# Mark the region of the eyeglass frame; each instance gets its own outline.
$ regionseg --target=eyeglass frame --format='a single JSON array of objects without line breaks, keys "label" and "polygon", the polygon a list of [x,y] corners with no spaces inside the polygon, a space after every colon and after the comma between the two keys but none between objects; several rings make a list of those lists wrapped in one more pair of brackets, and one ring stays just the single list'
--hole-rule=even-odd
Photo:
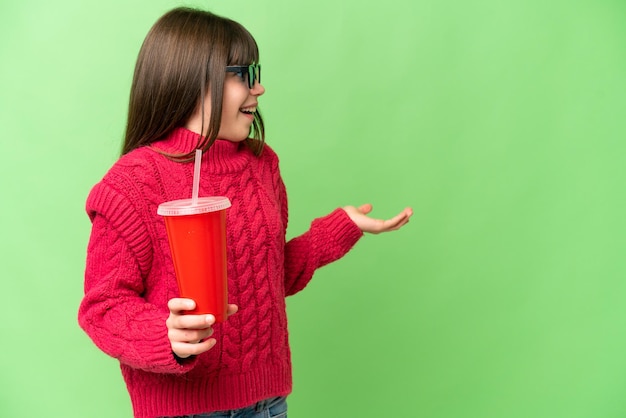
[{"label": "eyeglass frame", "polygon": [[[230,72],[237,73],[241,74],[241,76],[246,75],[248,76],[248,85],[250,89],[254,88],[255,81],[261,82],[261,65],[253,63],[249,65],[243,66],[226,66],[226,72]],[[252,77],[249,75],[252,74]]]}]

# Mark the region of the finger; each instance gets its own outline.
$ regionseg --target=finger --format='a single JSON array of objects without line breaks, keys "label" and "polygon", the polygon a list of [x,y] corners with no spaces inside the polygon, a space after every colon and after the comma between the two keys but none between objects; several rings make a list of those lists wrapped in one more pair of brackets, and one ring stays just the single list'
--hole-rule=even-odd
[{"label": "finger", "polygon": [[211,327],[215,322],[215,318],[212,314],[202,315],[194,315],[186,314],[188,315],[176,314],[171,313],[166,322],[168,329],[205,329]]},{"label": "finger", "polygon": [[185,311],[193,310],[196,306],[195,302],[191,299],[183,298],[173,298],[168,301],[168,307],[171,313],[181,314]]},{"label": "finger", "polygon": [[168,337],[171,342],[198,343],[210,337],[214,332],[213,328],[207,328],[202,330],[182,329],[172,329],[168,330]]},{"label": "finger", "polygon": [[211,314],[204,314],[202,315],[182,315],[177,317],[175,321],[175,327],[181,329],[203,329],[211,327],[215,322],[215,317]]},{"label": "finger", "polygon": [[378,234],[379,233],[387,232],[399,229],[403,226],[408,222],[409,218],[406,213],[402,213],[388,220],[376,220],[376,224],[372,231],[372,233]]},{"label": "finger", "polygon": [[371,212],[373,208],[373,205],[368,203],[366,204],[364,204],[358,207],[358,211],[364,214],[367,214]]},{"label": "finger", "polygon": [[384,222],[384,226],[383,229],[379,232],[385,232],[400,229],[408,220],[409,219],[405,216],[398,216]]},{"label": "finger", "polygon": [[412,215],[412,208],[405,208],[404,210],[394,217],[389,220],[385,221],[387,228],[393,229],[397,229],[406,224],[409,220]]},{"label": "finger", "polygon": [[232,315],[238,312],[238,306],[234,304],[228,304],[227,315],[228,316]]},{"label": "finger", "polygon": [[186,358],[193,355],[198,355],[203,353],[209,350],[215,346],[217,340],[211,338],[207,340],[199,343],[194,344],[182,342],[172,342],[171,344],[172,350],[178,357],[182,358]]},{"label": "finger", "polygon": [[392,220],[403,218],[409,218],[413,213],[411,208],[406,208],[402,210],[402,211],[392,218]]},{"label": "finger", "polygon": [[388,228],[385,232],[389,231],[393,231],[398,230],[408,223],[409,221],[409,219],[407,218],[396,224]]}]

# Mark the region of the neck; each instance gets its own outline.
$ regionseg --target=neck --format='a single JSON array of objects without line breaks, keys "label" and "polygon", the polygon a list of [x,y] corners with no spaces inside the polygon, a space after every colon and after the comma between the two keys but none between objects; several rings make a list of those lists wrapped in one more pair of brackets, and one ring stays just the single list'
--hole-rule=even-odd
[{"label": "neck", "polygon": [[[221,139],[217,139],[211,146],[208,151],[203,154],[203,164],[209,164],[215,172],[222,173],[240,171],[246,164],[248,158],[252,155],[244,143],[233,142]],[[151,147],[157,151],[172,155],[181,155],[192,153],[197,147],[199,140],[199,134],[183,127],[174,130],[168,137],[161,141],[155,142]]]}]

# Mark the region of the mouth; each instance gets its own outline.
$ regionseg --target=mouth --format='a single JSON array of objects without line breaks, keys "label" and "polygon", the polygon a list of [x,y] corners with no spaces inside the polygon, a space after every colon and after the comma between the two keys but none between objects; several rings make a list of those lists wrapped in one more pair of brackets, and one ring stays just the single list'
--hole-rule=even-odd
[{"label": "mouth", "polygon": [[252,115],[256,112],[257,108],[256,104],[255,106],[251,106],[240,108],[239,111],[245,114]]}]

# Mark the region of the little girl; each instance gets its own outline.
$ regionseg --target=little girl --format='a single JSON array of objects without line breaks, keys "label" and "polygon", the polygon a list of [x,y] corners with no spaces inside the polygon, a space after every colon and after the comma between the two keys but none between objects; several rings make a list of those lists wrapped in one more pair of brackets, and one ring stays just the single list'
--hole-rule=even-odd
[{"label": "little girl", "polygon": [[[264,124],[258,109],[258,98],[264,93],[257,45],[250,33],[237,22],[203,11],[179,7],[165,14],[150,30],[139,53],[131,91],[123,155],[89,194],[85,207],[93,224],[88,248],[83,299],[78,316],[80,325],[102,351],[119,360],[136,417],[195,416],[287,417],[285,397],[291,392],[292,382],[285,299],[306,287],[316,269],[344,256],[365,232],[378,233],[398,229],[407,223],[413,212],[408,208],[390,220],[379,220],[368,217],[372,205],[338,208],[328,215],[314,220],[306,233],[286,242],[287,198],[275,152],[264,143]],[[203,149],[201,196],[227,196],[233,204],[227,212],[229,319],[217,325],[213,316],[184,314],[195,307],[194,300],[180,299],[163,219],[156,214],[159,203],[191,197],[194,150]]]}]

